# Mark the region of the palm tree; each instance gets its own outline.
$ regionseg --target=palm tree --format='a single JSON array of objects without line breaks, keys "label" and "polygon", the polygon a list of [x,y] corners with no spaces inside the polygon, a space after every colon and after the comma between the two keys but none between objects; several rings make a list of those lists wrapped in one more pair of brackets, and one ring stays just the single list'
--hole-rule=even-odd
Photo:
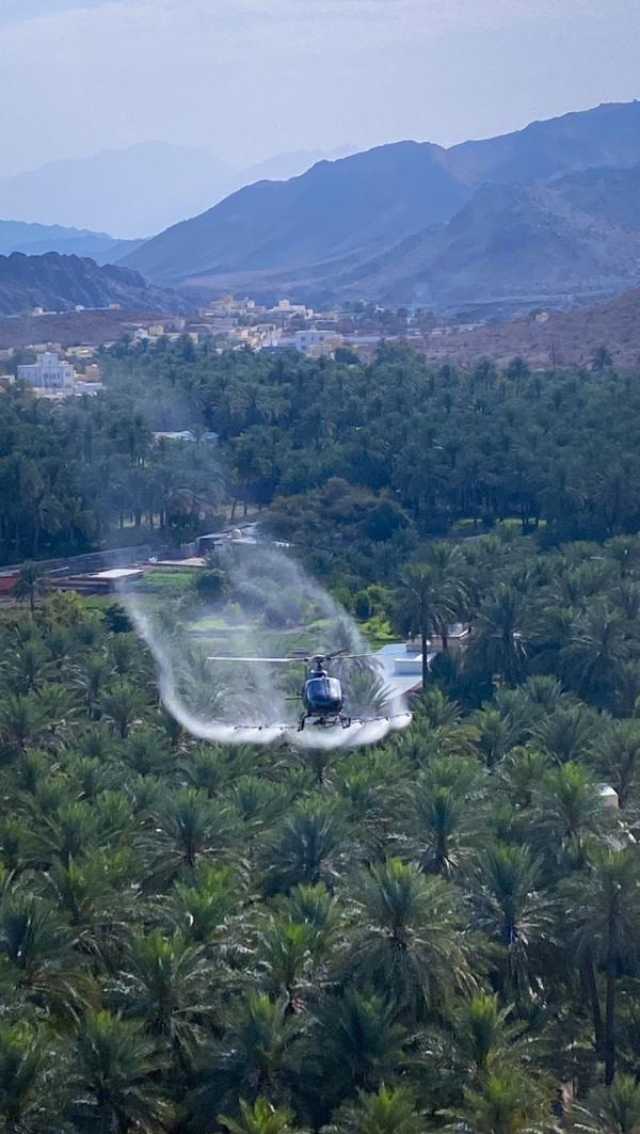
[{"label": "palm tree", "polygon": [[453,1017],[453,1029],[459,1056],[466,1067],[470,1068],[477,1083],[481,1082],[486,1076],[512,1062],[520,1056],[524,1047],[522,1023],[510,1022],[511,1008],[500,1008],[498,995],[481,992],[464,1002]]},{"label": "palm tree", "polygon": [[164,1070],[164,1064],[151,1040],[146,1036],[142,1022],[124,1020],[105,1011],[86,1015],[79,1032],[75,1052],[72,1113],[75,1121],[100,1134],[125,1134],[133,1130],[146,1134],[155,1134],[169,1127],[172,1117],[171,1109],[159,1086],[158,1077]]},{"label": "palm tree", "polygon": [[271,994],[285,996],[290,1008],[298,1001],[303,990],[312,985],[310,980],[314,961],[312,950],[315,935],[313,929],[308,923],[292,921],[288,919],[278,919],[271,917],[257,936],[257,959],[264,976],[267,991]]},{"label": "palm tree", "polygon": [[341,911],[335,896],[331,894],[322,882],[315,885],[302,884],[295,887],[286,895],[279,896],[276,903],[278,910],[292,922],[306,926],[311,932],[309,947],[315,962],[321,960],[329,950],[338,935],[341,924]]},{"label": "palm tree", "polygon": [[425,691],[420,704],[420,712],[427,720],[431,728],[435,729],[456,726],[461,723],[462,714],[460,705],[449,699],[442,689],[434,686]]},{"label": "palm tree", "polygon": [[465,1090],[465,1104],[459,1111],[450,1115],[452,1123],[446,1128],[452,1132],[461,1131],[477,1134],[553,1134],[559,1129],[552,1113],[550,1094],[545,1084],[536,1082],[528,1073],[514,1069],[491,1073],[478,1090]]},{"label": "palm tree", "polygon": [[44,1128],[52,1117],[51,1092],[55,1090],[55,1083],[52,1073],[50,1054],[44,1036],[34,1029],[28,1022],[18,1024],[0,1023],[0,1112],[3,1118],[3,1129],[9,1134],[26,1134]]},{"label": "palm tree", "polygon": [[22,752],[44,734],[48,723],[45,705],[35,695],[9,695],[0,701],[0,738],[12,752]]},{"label": "palm tree", "polygon": [[170,916],[175,926],[183,932],[191,943],[199,945],[208,945],[222,941],[229,930],[228,922],[244,894],[245,882],[241,870],[204,861],[197,866],[193,879],[185,882],[177,881],[173,889]]},{"label": "palm tree", "polygon": [[42,586],[43,570],[38,564],[31,562],[25,562],[21,568],[13,589],[13,595],[18,601],[23,600],[28,600],[31,614],[34,615],[36,598],[40,591]]},{"label": "palm tree", "polygon": [[615,605],[622,613],[626,621],[631,624],[635,623],[640,615],[640,584],[632,580],[623,578],[615,590],[610,596]]},{"label": "palm tree", "polygon": [[539,747],[559,763],[578,760],[587,753],[593,742],[594,731],[599,723],[596,714],[590,711],[583,703],[558,706],[531,729],[532,738]]},{"label": "palm tree", "polygon": [[355,931],[348,963],[353,970],[367,977],[375,989],[392,997],[403,1017],[412,1022],[427,1011],[443,1008],[455,990],[468,989],[473,986],[458,895],[451,884],[438,877],[427,878],[417,867],[394,857],[362,878],[361,897],[357,902],[360,923]]},{"label": "palm tree", "polygon": [[580,764],[569,762],[546,773],[536,795],[533,819],[533,833],[542,853],[552,862],[579,866],[584,863],[588,840],[606,830],[608,817],[604,809],[600,791],[587,770]]},{"label": "palm tree", "polygon": [[132,633],[121,633],[113,636],[110,641],[110,659],[117,674],[122,678],[130,676],[134,671],[139,654],[138,642]]},{"label": "palm tree", "polygon": [[528,747],[515,747],[506,757],[499,771],[500,781],[507,799],[519,809],[521,813],[531,808],[544,776],[550,767],[549,757],[544,753]]},{"label": "palm tree", "polygon": [[122,740],[127,740],[132,725],[141,712],[143,705],[141,694],[135,686],[126,680],[119,680],[112,685],[108,692],[103,695],[101,702],[101,709],[106,719],[111,722],[115,730]]},{"label": "palm tree", "polygon": [[234,1118],[224,1115],[218,1115],[218,1123],[228,1130],[230,1134],[292,1134],[293,1128],[293,1114],[285,1108],[274,1108],[265,1098],[259,1097],[252,1106],[242,1099],[239,1100],[240,1110],[240,1117]]},{"label": "palm tree", "polygon": [[598,1087],[590,1093],[584,1106],[576,1106],[575,1111],[575,1120],[571,1128],[578,1134],[636,1134],[640,1128],[640,1085],[632,1075],[617,1075],[609,1088]]},{"label": "palm tree", "polygon": [[520,692],[534,710],[541,716],[545,713],[550,712],[561,706],[567,700],[567,695],[564,691],[561,683],[553,676],[535,674],[528,678]]},{"label": "palm tree", "polygon": [[[398,700],[393,690],[375,669],[367,666],[356,670],[347,662],[340,666],[336,666],[336,675],[342,680],[345,697],[345,711],[352,717],[384,716],[389,713],[393,712]],[[320,750],[317,754],[327,756],[327,751]]]},{"label": "palm tree", "polygon": [[51,739],[56,739],[60,742],[68,733],[70,723],[77,713],[77,707],[74,702],[73,697],[67,687],[60,683],[50,683],[43,686],[38,693],[37,699],[40,712],[47,722],[47,731]]},{"label": "palm tree", "polygon": [[178,931],[168,938],[158,931],[144,935],[136,935],[131,938],[124,963],[114,990],[114,1000],[126,1015],[139,1018],[148,1032],[165,1041],[179,1053],[193,1051],[204,1035],[202,1024],[213,1008],[209,983],[211,971],[202,947],[192,945]]},{"label": "palm tree", "polygon": [[127,761],[140,775],[144,776],[154,773],[158,775],[166,775],[173,762],[171,753],[163,735],[158,733],[156,729],[143,725],[128,737],[126,746],[125,757]]},{"label": "palm tree", "polygon": [[430,727],[428,721],[423,721],[419,705],[411,730],[396,742],[403,755],[417,766],[430,766],[435,761],[448,758],[457,763],[463,758],[473,758],[479,772],[481,770],[476,759],[478,735],[476,727],[472,724],[456,722],[446,723]]},{"label": "palm tree", "polygon": [[459,608],[454,592],[454,588],[444,580],[439,570],[431,563],[424,564],[411,564],[404,570],[396,601],[394,620],[401,633],[420,638],[422,662],[422,681],[423,689],[427,687],[428,673],[428,640],[433,633],[438,632],[454,618]]},{"label": "palm tree", "polygon": [[5,958],[7,976],[19,1003],[46,1004],[49,1010],[63,1020],[77,1020],[84,1009],[91,995],[93,987],[74,948],[73,935],[62,922],[52,905],[35,897],[7,889],[0,903],[0,957]]},{"label": "palm tree", "polygon": [[497,943],[504,959],[502,981],[506,995],[525,1001],[533,994],[536,980],[536,953],[549,937],[552,926],[551,908],[549,900],[542,890],[541,865],[526,846],[511,846],[498,843],[481,854],[478,877],[479,885],[475,898],[477,926]]},{"label": "palm tree", "polygon": [[405,1061],[407,1068],[417,1072],[436,1104],[451,1106],[460,1100],[462,1083],[475,1090],[480,1090],[492,1074],[503,1073],[508,1068],[519,1069],[533,1044],[525,1022],[512,1017],[512,1007],[500,1007],[498,996],[480,992],[465,1000],[449,1015],[446,1021],[426,1029],[418,1038],[418,1054]]},{"label": "palm tree", "polygon": [[462,751],[457,751],[455,746],[450,749],[445,745],[444,752],[440,751],[428,761],[426,767],[419,777],[419,785],[427,790],[433,790],[441,787],[448,788],[476,804],[482,799],[490,783],[486,770],[478,760],[471,745],[467,742]]},{"label": "palm tree", "polygon": [[624,661],[621,666],[617,682],[616,709],[621,717],[630,717],[635,715],[637,706],[640,701],[640,662],[633,657]]},{"label": "palm tree", "polygon": [[415,812],[415,835],[420,864],[427,873],[438,874],[449,877],[464,868],[470,858],[477,829],[479,799],[467,796],[456,784],[434,782],[433,777],[428,775],[420,778],[411,793]]},{"label": "palm tree", "polygon": [[608,731],[604,733],[594,752],[594,757],[601,775],[617,792],[619,808],[624,809],[630,802],[634,802],[640,774],[640,721],[613,721]]},{"label": "palm tree", "polygon": [[457,617],[468,608],[469,595],[465,579],[467,568],[462,550],[459,545],[447,542],[435,542],[428,546],[426,560],[436,571],[439,581],[439,587],[442,597],[440,605],[441,615],[437,622],[437,631],[441,640],[443,651],[447,653],[449,638],[449,626],[451,617]]},{"label": "palm tree", "polygon": [[635,848],[620,850],[601,850],[594,854],[587,870],[569,880],[563,891],[566,907],[564,940],[568,946],[580,960],[587,955],[603,965],[605,974],[605,1013],[603,1042],[606,1086],[612,1085],[616,1071],[617,1047],[617,1023],[616,998],[619,967],[636,951],[640,924],[640,874]]},{"label": "palm tree", "polygon": [[43,816],[37,829],[31,831],[26,841],[34,862],[51,864],[57,858],[66,868],[75,859],[91,849],[97,839],[98,831],[98,817],[94,806],[85,801],[77,800],[62,804],[51,816]]},{"label": "palm tree", "polygon": [[95,757],[72,754],[69,759],[69,773],[78,787],[82,799],[95,801],[100,794],[115,785],[116,781],[113,769],[108,767]]},{"label": "palm tree", "polygon": [[487,679],[499,678],[512,686],[519,683],[524,675],[527,650],[522,623],[523,611],[522,593],[506,583],[499,583],[495,590],[482,605],[474,625],[474,636],[469,649],[469,665]]},{"label": "palm tree", "polygon": [[398,813],[403,804],[398,765],[390,763],[383,770],[378,761],[361,760],[357,758],[349,761],[347,766],[339,765],[337,771],[339,778],[339,793],[345,807],[344,814],[346,822],[354,830],[357,852],[365,862],[383,860],[394,838],[393,831],[394,823],[392,817]]},{"label": "palm tree", "polygon": [[70,861],[65,865],[59,860],[53,862],[46,874],[47,889],[67,918],[82,952],[105,960],[113,949],[121,950],[128,933],[137,898],[137,889],[131,885],[133,868],[131,853],[123,851],[91,851],[88,847],[78,862]]},{"label": "palm tree", "polygon": [[9,686],[14,694],[27,694],[35,692],[41,685],[51,667],[47,660],[48,656],[43,644],[40,639],[29,639],[22,643],[19,649],[6,663],[5,668]]},{"label": "palm tree", "polygon": [[310,800],[298,805],[285,821],[279,839],[270,849],[265,884],[268,893],[285,892],[300,884],[316,884],[331,876],[333,859],[340,845],[341,832],[335,807],[315,800]]},{"label": "palm tree", "polygon": [[327,1129],[333,1134],[404,1134],[422,1134],[425,1129],[424,1116],[417,1107],[414,1097],[409,1088],[402,1086],[388,1087],[383,1084],[376,1093],[370,1094],[360,1091],[356,1102],[345,1105],[337,1113],[335,1123]]},{"label": "palm tree", "polygon": [[625,623],[620,612],[612,610],[605,602],[597,601],[590,605],[586,611],[575,620],[570,633],[568,642],[563,651],[563,670],[568,682],[583,696],[605,708],[611,703],[617,680],[629,649],[624,637]]},{"label": "palm tree", "polygon": [[196,1068],[196,1085],[187,1100],[187,1110],[195,1129],[203,1134],[210,1130],[211,1115],[220,1106],[233,1108],[240,1097],[253,1103],[260,1095],[272,1099],[279,1105],[286,1096],[286,1086],[295,1063],[296,1051],[302,1028],[299,1016],[288,1012],[284,1000],[272,1000],[267,995],[251,993],[234,1012],[230,1027],[219,1042],[204,1050]]},{"label": "palm tree", "polygon": [[156,825],[152,836],[146,839],[149,865],[147,887],[165,886],[182,874],[188,876],[201,861],[219,854],[229,844],[233,831],[233,825],[228,807],[217,805],[202,791],[188,788],[182,789],[171,796],[164,796],[154,815]]},{"label": "palm tree", "polygon": [[222,790],[223,785],[228,775],[228,767],[226,753],[222,748],[210,745],[204,745],[190,749],[185,759],[180,763],[180,770],[189,786],[204,791],[211,798]]},{"label": "palm tree", "polygon": [[605,548],[605,554],[616,564],[621,579],[625,579],[637,570],[640,559],[640,542],[637,537],[623,535],[607,541]]},{"label": "palm tree", "polygon": [[318,1092],[326,1098],[327,1094],[335,1103],[351,1094],[354,1088],[370,1091],[376,1090],[387,1077],[392,1077],[402,1063],[410,1038],[406,1029],[397,1022],[395,1008],[382,997],[374,993],[347,989],[342,997],[330,996],[320,1005],[316,1018],[312,1049],[319,1052]]},{"label": "palm tree", "polygon": [[478,746],[488,768],[493,768],[513,746],[515,741],[515,730],[509,716],[503,714],[497,708],[485,707],[474,716],[473,720],[478,732]]},{"label": "palm tree", "polygon": [[76,679],[76,684],[84,695],[89,713],[92,719],[99,719],[100,713],[100,702],[104,687],[108,681],[111,671],[108,661],[102,653],[92,653],[86,660],[80,670]]}]

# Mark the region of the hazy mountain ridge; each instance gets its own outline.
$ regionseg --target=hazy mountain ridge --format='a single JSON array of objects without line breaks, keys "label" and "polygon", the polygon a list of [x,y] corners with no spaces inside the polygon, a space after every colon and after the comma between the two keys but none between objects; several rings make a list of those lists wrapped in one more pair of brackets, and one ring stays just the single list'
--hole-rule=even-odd
[{"label": "hazy mountain ridge", "polygon": [[426,143],[404,142],[378,148],[333,162],[321,162],[299,177],[283,182],[264,181],[245,187],[205,213],[173,227],[144,245],[126,261],[156,280],[176,281],[198,273],[269,269],[306,264],[383,240],[388,243],[423,226],[425,217],[434,223],[447,219],[468,197],[470,192],[451,177],[441,163],[439,148]]},{"label": "hazy mountain ridge", "polygon": [[149,237],[184,218],[200,213],[239,188],[262,178],[289,178],[301,173],[325,155],[317,151],[302,151],[280,154],[245,168],[235,168],[220,159],[212,146],[192,147],[159,142],[148,142],[117,150],[107,150],[85,158],[60,160],[26,172],[0,179],[0,215],[24,222],[37,222],[116,233],[119,238]]},{"label": "hazy mountain ridge", "polygon": [[321,162],[303,175],[285,183],[260,182],[238,192],[206,212],[157,236],[124,260],[159,283],[208,285],[215,292],[238,288],[265,299],[292,290],[301,298],[334,300],[365,297],[387,302],[421,302],[438,306],[512,294],[556,297],[588,292],[614,292],[633,285],[640,276],[640,102],[599,107],[530,126],[515,134],[445,149],[428,143],[398,142],[333,162]]},{"label": "hazy mountain ridge", "polygon": [[46,225],[9,220],[0,220],[0,255],[9,255],[15,251],[30,255],[39,255],[52,252],[91,258],[99,264],[115,263],[125,255],[129,254],[139,247],[143,241],[137,240],[117,240],[108,234],[55,225]]},{"label": "hazy mountain ridge", "polygon": [[531,123],[522,130],[488,139],[467,141],[454,146],[446,151],[446,167],[463,182],[474,185],[487,181],[498,182],[530,182],[550,179],[560,174],[600,166],[630,166],[640,161],[640,101],[628,103],[607,103],[585,111],[571,112],[555,118]]},{"label": "hazy mountain ridge", "polygon": [[27,256],[21,253],[15,253],[7,257],[0,255],[0,314],[11,315],[27,312],[37,307],[55,311],[69,310],[81,305],[87,308],[107,308],[111,303],[138,310],[173,311],[187,306],[185,300],[161,289],[149,285],[140,274],[130,269],[113,265],[99,266],[91,259],[50,253],[40,256]]},{"label": "hazy mountain ridge", "polygon": [[617,292],[636,284],[640,262],[640,196],[634,188],[640,177],[640,166],[627,171],[609,170],[586,171],[551,184],[528,186],[488,185],[480,188],[446,225],[433,225],[371,255],[356,250],[307,265],[259,271],[226,272],[192,277],[188,282],[224,290],[243,290],[264,298],[291,292],[310,301],[369,297],[388,304],[416,302],[439,307],[505,299],[557,302],[579,295]]}]

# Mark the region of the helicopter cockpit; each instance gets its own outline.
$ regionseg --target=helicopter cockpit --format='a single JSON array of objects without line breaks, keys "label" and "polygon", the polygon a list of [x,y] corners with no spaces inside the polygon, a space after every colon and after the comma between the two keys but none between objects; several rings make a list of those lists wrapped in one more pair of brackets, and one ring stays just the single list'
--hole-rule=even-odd
[{"label": "helicopter cockpit", "polygon": [[339,713],[342,707],[343,701],[341,683],[337,678],[328,676],[326,671],[315,672],[305,681],[304,694],[304,699],[308,709],[312,711],[319,711],[331,713]]}]

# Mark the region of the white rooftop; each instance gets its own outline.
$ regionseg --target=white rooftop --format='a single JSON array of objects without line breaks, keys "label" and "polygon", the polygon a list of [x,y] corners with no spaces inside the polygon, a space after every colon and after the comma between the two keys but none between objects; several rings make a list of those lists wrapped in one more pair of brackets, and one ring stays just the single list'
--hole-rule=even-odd
[{"label": "white rooftop", "polygon": [[115,581],[140,576],[142,573],[140,569],[132,568],[114,568],[95,573],[92,577],[96,579],[105,580],[111,580]]},{"label": "white rooftop", "polygon": [[[382,676],[386,685],[390,687],[398,696],[403,696],[421,685],[422,671],[422,662],[421,653],[412,649],[408,650],[405,641],[386,645],[374,655],[380,666]],[[430,651],[428,655],[429,665],[436,655],[436,651]]]}]

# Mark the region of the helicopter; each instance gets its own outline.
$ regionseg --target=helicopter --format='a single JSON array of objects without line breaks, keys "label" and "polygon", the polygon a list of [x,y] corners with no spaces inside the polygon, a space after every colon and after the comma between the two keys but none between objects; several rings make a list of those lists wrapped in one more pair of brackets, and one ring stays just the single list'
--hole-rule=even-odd
[{"label": "helicopter", "polygon": [[340,680],[328,672],[326,665],[339,658],[344,661],[373,657],[372,653],[348,654],[345,648],[328,654],[306,655],[295,653],[287,657],[249,657],[211,656],[206,660],[215,662],[281,664],[305,664],[309,667],[301,694],[303,712],[299,718],[297,731],[302,733],[307,723],[311,723],[314,727],[325,728],[340,726],[344,729],[351,728],[352,718],[343,712],[344,698]]}]

